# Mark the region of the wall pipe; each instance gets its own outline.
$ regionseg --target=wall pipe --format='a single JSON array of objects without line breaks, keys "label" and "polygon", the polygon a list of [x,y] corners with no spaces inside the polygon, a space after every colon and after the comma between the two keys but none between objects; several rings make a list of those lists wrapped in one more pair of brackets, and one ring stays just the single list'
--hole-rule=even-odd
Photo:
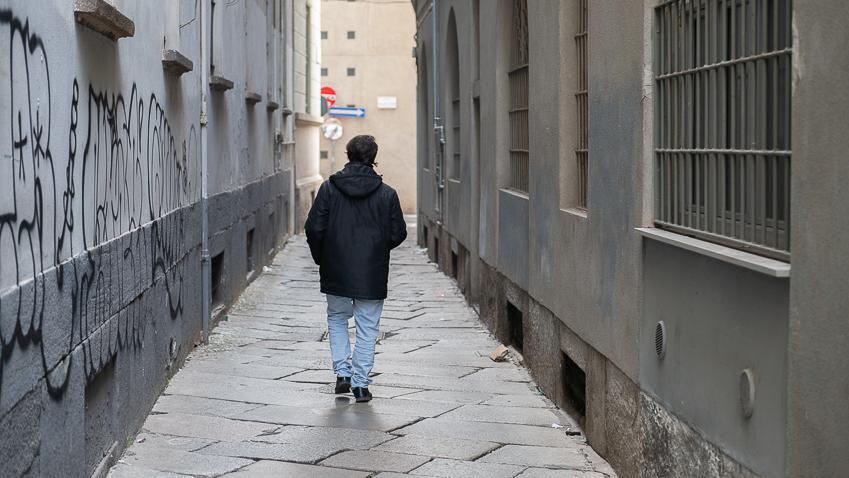
[{"label": "wall pipe", "polygon": [[201,203],[202,225],[201,260],[202,282],[202,331],[204,344],[208,343],[209,336],[211,279],[209,246],[208,201],[208,162],[207,125],[208,121],[207,100],[209,95],[210,49],[208,4],[210,0],[201,0],[200,5],[201,27],[201,72],[200,77],[201,85],[200,133],[201,151]]}]

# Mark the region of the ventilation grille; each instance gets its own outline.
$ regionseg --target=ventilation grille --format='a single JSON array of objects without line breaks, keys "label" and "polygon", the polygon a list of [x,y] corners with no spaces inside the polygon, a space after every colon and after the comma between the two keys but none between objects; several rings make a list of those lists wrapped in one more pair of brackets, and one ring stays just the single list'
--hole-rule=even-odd
[{"label": "ventilation grille", "polygon": [[655,331],[655,350],[656,354],[659,358],[663,358],[665,356],[666,348],[666,330],[664,321],[660,321],[656,324]]}]

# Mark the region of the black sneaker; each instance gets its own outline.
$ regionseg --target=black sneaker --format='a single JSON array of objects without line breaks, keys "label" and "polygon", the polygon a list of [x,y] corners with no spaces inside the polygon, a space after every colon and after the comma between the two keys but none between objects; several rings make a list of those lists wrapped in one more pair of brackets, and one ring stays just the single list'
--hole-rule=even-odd
[{"label": "black sneaker", "polygon": [[351,388],[351,377],[347,377],[337,376],[335,388],[335,394],[344,394],[350,392]]},{"label": "black sneaker", "polygon": [[368,402],[372,399],[372,395],[367,387],[354,387],[351,389],[356,399],[356,402]]}]

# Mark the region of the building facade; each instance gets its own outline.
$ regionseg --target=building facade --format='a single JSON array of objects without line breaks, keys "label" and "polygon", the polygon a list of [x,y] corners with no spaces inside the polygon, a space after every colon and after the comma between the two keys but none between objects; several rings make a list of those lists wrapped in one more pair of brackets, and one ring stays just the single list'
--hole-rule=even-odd
[{"label": "building facade", "polygon": [[321,22],[321,2],[317,0],[294,0],[293,40],[294,44],[294,90],[296,179],[295,184],[295,232],[301,232],[314,198],[323,179],[320,173],[319,158],[319,149],[320,127],[322,123],[320,108],[320,78],[321,44],[319,34]]},{"label": "building facade", "polygon": [[294,19],[298,0],[113,0],[51,0],[41,2],[2,0],[0,4],[0,325],[0,459],[4,476],[78,477],[104,474],[139,428],[168,380],[203,335],[294,229],[295,139]]},{"label": "building facade", "polygon": [[403,211],[411,214],[416,212],[416,75],[415,58],[410,54],[415,45],[415,15],[409,3],[390,0],[363,1],[321,0],[325,7],[321,18],[322,54],[321,65],[322,85],[332,87],[336,92],[336,106],[364,108],[365,117],[334,117],[342,123],[343,136],[334,142],[321,136],[321,172],[326,177],[346,165],[345,144],[353,137],[360,134],[374,135],[379,145],[377,172],[383,176],[385,181],[397,190]]},{"label": "building facade", "polygon": [[839,178],[849,177],[849,164],[841,157],[849,141],[842,131],[849,105],[845,87],[849,63],[838,47],[849,39],[841,24],[849,18],[849,5],[837,0],[683,0],[605,1],[573,0],[413,0],[417,18],[419,242],[480,309],[482,319],[501,340],[517,348],[543,391],[581,420],[588,442],[625,477],[734,476],[792,477],[849,476],[848,341],[849,242],[841,212],[849,197]]}]

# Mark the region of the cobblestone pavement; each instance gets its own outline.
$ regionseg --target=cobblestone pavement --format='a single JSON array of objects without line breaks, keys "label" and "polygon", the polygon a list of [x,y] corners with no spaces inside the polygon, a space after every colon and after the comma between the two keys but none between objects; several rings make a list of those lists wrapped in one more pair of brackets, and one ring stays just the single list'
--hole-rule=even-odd
[{"label": "cobblestone pavement", "polygon": [[317,267],[313,265],[303,236],[293,238],[265,271],[249,287],[212,334],[209,345],[195,349],[184,368],[174,376],[133,443],[110,472],[110,478],[162,478],[191,476],[260,477],[446,477],[599,478],[615,476],[609,465],[592,450],[570,420],[539,393],[525,369],[511,361],[495,363],[487,356],[498,344],[481,326],[473,309],[467,306],[453,282],[436,269],[410,239],[392,254],[390,296],[385,305],[371,390],[376,398],[368,404],[354,404],[352,395],[334,396],[331,384],[334,380],[325,333],[325,301],[319,291]]}]

